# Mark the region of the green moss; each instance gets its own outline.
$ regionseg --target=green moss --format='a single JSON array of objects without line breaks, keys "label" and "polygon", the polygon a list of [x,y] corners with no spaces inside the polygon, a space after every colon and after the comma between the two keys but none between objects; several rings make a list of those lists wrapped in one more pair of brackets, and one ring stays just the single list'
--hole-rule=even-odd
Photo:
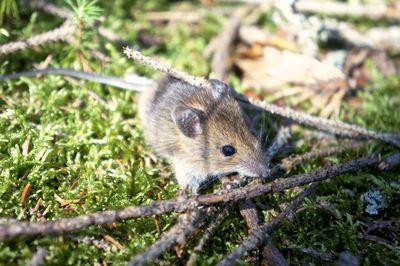
[{"label": "green moss", "polygon": [[[72,82],[58,76],[45,76],[38,78],[26,78],[0,83],[0,216],[33,221],[45,219],[49,220],[109,209],[121,208],[174,197],[178,189],[168,165],[162,161],[153,162],[146,153],[148,149],[143,139],[142,129],[137,117],[137,94],[85,81]],[[322,264],[317,260],[289,248],[288,241],[299,246],[338,253],[348,249],[361,257],[364,265],[397,264],[399,259],[392,250],[373,242],[360,239],[361,219],[399,219],[399,174],[378,172],[372,169],[326,181],[305,204],[306,208],[292,223],[288,222],[274,232],[275,243],[292,264]],[[113,226],[94,226],[62,236],[44,236],[0,242],[0,265],[26,265],[38,246],[46,247],[50,253],[46,265],[86,265],[104,261],[113,265],[125,265],[131,256],[140,252],[159,238],[154,216],[120,222]],[[182,23],[154,27],[144,20],[141,10],[169,10],[174,3],[155,1],[129,3],[119,0],[111,4],[102,0],[100,5],[106,18],[105,24],[134,46],[137,42],[139,30],[145,29],[156,36],[161,36],[166,43],[142,50],[144,54],[160,57],[170,64],[191,74],[207,76],[210,70],[208,61],[201,54],[211,38],[218,33],[224,23],[223,19],[212,14],[206,15],[200,23],[193,26]],[[32,68],[32,64],[44,60],[49,53],[53,55],[51,66],[82,68],[82,61],[77,58],[78,51],[85,55],[88,63],[95,72],[121,76],[131,72],[153,77],[156,73],[127,59],[122,53],[121,45],[108,42],[91,32],[83,38],[88,43],[78,48],[65,43],[45,44],[40,51],[26,50],[2,58],[0,73],[8,73]],[[400,128],[400,111],[399,77],[384,78],[377,72],[368,89],[360,94],[364,104],[356,109],[344,106],[341,116],[343,120],[382,131],[395,132]],[[227,253],[233,250],[247,234],[247,230],[237,210],[233,209],[230,214],[214,233],[200,258],[200,265],[214,265]],[[60,19],[37,12],[28,11],[14,25],[9,39],[0,38],[2,43],[48,30],[61,23]],[[381,217],[369,217],[364,214],[362,195],[373,186],[384,193],[388,205]],[[310,171],[330,162],[342,162],[361,154],[377,151],[386,154],[392,152],[392,148],[375,143],[370,148],[325,160],[316,160],[305,163],[292,174]],[[292,199],[298,192],[287,192],[256,199],[259,206],[269,206],[276,214],[281,203]],[[109,234],[125,247],[122,252],[109,243],[106,250],[81,240],[87,236],[100,241]],[[163,233],[176,221],[176,213],[159,217]],[[89,49],[98,49],[110,57],[111,61],[105,64],[92,57]],[[336,217],[321,208],[311,208],[321,201],[329,201],[337,211]],[[173,250],[162,257],[172,264],[179,263]],[[25,201],[21,203],[22,191],[28,183],[32,186]],[[267,13],[259,22],[267,27],[273,28]],[[309,147],[304,143],[295,148],[297,153],[305,152]],[[231,74],[232,85],[240,86],[239,78]],[[71,202],[61,207],[60,199]],[[195,246],[194,241],[188,244],[188,248]],[[184,259],[191,255],[185,250]],[[266,219],[272,216],[264,212]],[[295,136],[302,138],[300,132]]]}]

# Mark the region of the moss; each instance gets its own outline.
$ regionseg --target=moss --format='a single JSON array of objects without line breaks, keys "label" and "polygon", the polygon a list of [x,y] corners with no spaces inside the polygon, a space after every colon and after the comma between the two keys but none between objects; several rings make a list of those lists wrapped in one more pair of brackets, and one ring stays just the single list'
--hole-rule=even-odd
[{"label": "moss", "polygon": [[[137,118],[136,93],[124,91],[90,82],[81,81],[73,82],[57,76],[44,76],[39,78],[26,78],[0,83],[0,216],[33,221],[45,219],[50,220],[103,210],[120,208],[174,197],[178,189],[168,165],[162,161],[153,162],[146,153],[148,149],[144,143],[141,125]],[[344,250],[350,250],[362,258],[363,265],[398,264],[398,258],[392,250],[373,242],[360,239],[362,218],[373,221],[379,218],[365,216],[361,195],[373,187],[384,193],[388,205],[380,219],[399,219],[398,174],[369,170],[351,175],[346,175],[324,183],[304,206],[313,206],[322,200],[331,202],[338,213],[335,217],[322,209],[306,208],[292,223],[287,222],[274,233],[275,242],[292,264],[323,264],[319,261],[289,248],[288,241],[299,246],[338,253]],[[159,238],[154,217],[119,222],[114,225],[96,226],[61,236],[39,236],[27,239],[0,242],[0,265],[25,265],[39,246],[47,247],[49,254],[46,265],[86,265],[104,261],[113,265],[125,265],[131,256],[140,252]],[[203,57],[202,52],[210,40],[221,28],[223,20],[211,14],[207,15],[200,24],[193,27],[182,23],[165,26],[153,27],[140,15],[141,10],[169,10],[174,3],[166,1],[150,1],[144,6],[138,0],[132,6],[126,1],[119,0],[112,4],[105,1],[100,2],[107,25],[132,44],[136,43],[139,30],[143,28],[163,38],[164,44],[142,50],[145,54],[160,57],[175,67],[196,75],[207,75],[210,70],[208,61]],[[356,109],[345,105],[341,115],[343,120],[383,131],[394,132],[400,128],[400,111],[399,77],[385,79],[377,73],[366,92],[359,93],[364,105]],[[130,61],[124,56],[120,45],[102,40],[92,32],[86,37],[92,42],[81,47],[89,65],[96,72],[121,76],[127,73],[136,73],[152,76],[154,72]],[[63,42],[44,45],[40,51],[26,50],[2,58],[0,73],[8,73],[31,68],[33,63],[43,61],[49,53],[53,55],[52,66],[82,68],[82,61],[77,59],[77,48]],[[200,265],[213,265],[236,246],[246,236],[247,230],[235,208],[216,231],[200,257]],[[49,29],[60,23],[60,19],[37,12],[22,16],[13,27],[10,39],[0,39],[2,43]],[[287,192],[257,199],[260,206],[269,206],[277,213],[280,203],[292,199],[296,192]],[[108,234],[125,246],[123,252],[109,244],[105,250],[94,244],[81,242],[86,235],[100,241]],[[97,49],[111,57],[111,62],[104,65],[90,55],[89,48]],[[307,172],[322,165],[328,160],[314,160],[303,165],[293,173]],[[175,213],[159,217],[163,233],[176,221]],[[384,154],[394,151],[386,146],[376,144],[362,153],[377,151]],[[358,155],[354,152],[329,159],[330,162],[341,162]],[[179,262],[172,250],[162,258],[174,264]],[[21,194],[28,183],[32,186],[25,201],[21,204]],[[307,145],[295,147],[297,153],[307,150]],[[260,21],[270,27],[267,13]],[[238,77],[231,76],[232,83],[238,84]],[[70,203],[62,207],[60,199]],[[184,259],[190,255],[185,250]]]}]

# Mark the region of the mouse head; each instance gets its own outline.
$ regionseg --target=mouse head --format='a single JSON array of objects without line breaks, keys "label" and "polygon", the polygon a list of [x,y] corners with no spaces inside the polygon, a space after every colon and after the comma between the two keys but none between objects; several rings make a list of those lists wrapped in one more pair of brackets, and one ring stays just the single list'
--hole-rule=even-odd
[{"label": "mouse head", "polygon": [[[257,177],[266,176],[269,171],[260,142],[252,133],[245,121],[243,113],[239,105],[234,96],[235,92],[224,83],[214,80],[210,80],[216,91],[211,92],[203,91],[204,95],[198,97],[185,105],[177,106],[172,112],[172,118],[177,127],[182,135],[182,140],[188,145],[184,145],[186,149],[185,154],[188,157],[186,161],[191,160],[207,174],[218,176],[235,172],[244,175],[252,177]],[[205,99],[209,102],[201,102]]]}]

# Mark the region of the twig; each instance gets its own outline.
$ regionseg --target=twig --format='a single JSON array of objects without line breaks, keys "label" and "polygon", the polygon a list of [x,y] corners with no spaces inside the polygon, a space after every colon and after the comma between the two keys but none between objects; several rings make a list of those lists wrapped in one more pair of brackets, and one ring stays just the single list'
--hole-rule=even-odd
[{"label": "twig", "polygon": [[59,7],[53,4],[43,0],[32,0],[34,1],[29,1],[29,4],[34,8],[40,9],[49,14],[54,15],[61,18],[68,19],[72,17],[74,15],[73,14],[70,10],[65,8]]},{"label": "twig", "polygon": [[278,226],[287,216],[293,213],[297,209],[307,196],[311,194],[321,182],[317,182],[312,184],[298,196],[277,216],[270,222],[255,230],[231,253],[222,260],[218,265],[223,266],[233,265],[239,259],[247,252],[253,250],[265,242],[265,235],[270,234],[272,230]]},{"label": "twig", "polygon": [[328,147],[324,149],[320,149],[311,151],[304,154],[289,157],[282,160],[279,166],[282,170],[287,171],[294,168],[303,163],[317,158],[335,155],[342,153],[349,150],[355,150],[361,148],[363,145],[363,143],[355,142],[345,142],[340,145],[342,146],[332,147]]},{"label": "twig", "polygon": [[81,229],[95,224],[100,225],[131,218],[143,217],[172,212],[183,212],[190,209],[194,209],[200,206],[208,206],[216,204],[253,198],[264,194],[282,191],[291,188],[334,177],[346,173],[357,171],[361,169],[377,165],[380,157],[373,153],[372,155],[355,159],[345,163],[316,170],[316,171],[295,176],[288,178],[277,179],[271,183],[265,184],[250,185],[239,189],[234,189],[226,192],[187,197],[179,197],[176,199],[159,201],[146,205],[132,206],[118,210],[111,210],[78,216],[73,218],[65,218],[54,221],[42,222],[18,222],[6,224],[0,224],[0,240],[6,239],[10,239],[23,236],[31,236],[41,234],[60,234],[64,232]]},{"label": "twig", "polygon": [[386,247],[391,250],[395,253],[397,257],[400,257],[400,247],[396,246],[393,246],[389,241],[384,238],[373,235],[359,235],[358,238],[359,238],[375,242]]},{"label": "twig", "polygon": [[248,228],[248,232],[251,233],[256,229],[262,224],[261,219],[258,214],[257,211],[255,204],[250,200],[241,200],[238,205],[239,205],[240,214],[241,214]]},{"label": "twig", "polygon": [[175,10],[173,11],[166,11],[146,12],[144,15],[144,19],[147,21],[152,21],[161,22],[165,21],[172,22],[176,22],[178,21],[188,23],[195,23],[201,20],[206,14],[206,12],[198,11],[179,10]]},{"label": "twig", "polygon": [[173,226],[162,238],[154,243],[144,252],[131,258],[127,266],[146,265],[158,258],[164,252],[169,249],[176,243],[181,243],[199,227],[204,221],[207,216],[207,210],[193,210],[181,215],[178,219],[178,223]]},{"label": "twig", "polygon": [[295,249],[303,253],[311,256],[315,258],[319,259],[323,261],[330,262],[334,260],[337,256],[336,254],[325,252],[319,251],[311,248],[307,248],[296,245],[290,244],[288,248],[293,249]]},{"label": "twig", "polygon": [[307,13],[318,13],[330,15],[335,16],[352,16],[350,17],[359,16],[366,17],[377,20],[383,19],[396,20],[400,20],[400,7],[397,3],[397,7],[393,1],[393,5],[385,4],[385,2],[370,4],[361,4],[352,2],[350,3],[339,2],[329,1],[307,0],[302,0],[298,1],[295,1],[294,7],[297,11]]},{"label": "twig", "polygon": [[[358,126],[350,124],[345,123],[341,121],[334,121],[310,115],[303,112],[296,111],[290,108],[286,107],[281,107],[271,104],[261,102],[256,100],[248,99],[247,101],[258,107],[263,109],[270,113],[279,115],[286,118],[290,119],[299,123],[314,127],[327,132],[344,137],[357,138],[363,138],[374,139],[382,141],[393,145],[400,148],[400,136],[392,134],[378,132],[374,131]],[[238,101],[246,102],[245,98],[241,95],[238,95]]]},{"label": "twig", "polygon": [[36,252],[31,259],[29,263],[29,266],[39,266],[43,264],[45,262],[48,251],[44,248],[40,247],[38,247]]},{"label": "twig", "polygon": [[339,39],[340,41],[344,41],[349,44],[353,46],[362,47],[369,47],[373,49],[389,50],[393,50],[400,51],[400,27],[396,26],[392,26],[385,28],[371,28],[364,32],[359,31],[347,23],[341,21],[337,21],[333,19],[325,19],[319,22],[321,24],[319,30],[320,32],[324,32],[328,37],[327,38]]},{"label": "twig", "polygon": [[220,223],[224,220],[228,213],[226,208],[225,208],[215,217],[214,217],[208,226],[205,230],[201,238],[198,243],[192,251],[188,261],[187,261],[186,265],[189,266],[195,265],[196,262],[198,257],[198,253],[202,252],[204,246],[207,242],[212,233]]},{"label": "twig", "polygon": [[[239,207],[240,213],[244,219],[247,226],[249,230],[249,234],[253,234],[251,233],[262,225],[261,219],[259,216],[255,204],[250,200],[246,200],[244,201],[239,201]],[[267,233],[264,237],[267,244],[262,249],[261,255],[263,259],[261,265],[267,265],[284,266],[288,265],[288,264],[283,256],[276,247],[272,243],[272,239]]]},{"label": "twig", "polygon": [[263,258],[261,262],[261,266],[285,266],[289,265],[285,258],[284,258],[282,254],[272,243],[272,241],[268,241],[268,242],[264,247],[261,254]]},{"label": "twig", "polygon": [[[215,42],[219,44],[215,48],[212,59],[211,66],[212,72],[212,76],[217,79],[224,81],[226,81],[228,72],[228,68],[229,64],[228,60],[230,48],[236,37],[242,20],[254,7],[245,6],[245,7],[237,9],[233,14],[220,34],[215,37],[217,41]],[[210,42],[214,42],[213,40]]]},{"label": "twig", "polygon": [[280,128],[272,144],[268,148],[266,152],[266,159],[268,163],[269,163],[271,159],[277,155],[282,149],[287,142],[290,137],[290,129],[287,127],[283,127],[281,128]]},{"label": "twig", "polygon": [[[36,0],[34,1],[30,1],[30,5],[35,8],[39,9],[47,13],[61,18],[68,19],[69,19],[73,17],[73,12],[66,8],[63,8],[46,1],[40,0]],[[128,45],[129,43],[113,31],[105,27],[101,26],[101,23],[95,23],[95,27],[100,35],[110,41],[119,43],[121,45]],[[98,22],[103,22],[101,21],[95,21]]]},{"label": "twig", "polygon": [[390,170],[400,165],[400,151],[397,152],[389,156],[382,161],[378,166],[380,170],[384,170],[385,171]]},{"label": "twig", "polygon": [[124,47],[124,52],[128,58],[132,59],[143,65],[147,66],[155,70],[160,71],[164,73],[172,76],[188,83],[192,85],[206,88],[213,89],[212,85],[206,79],[189,75],[184,72],[176,70],[165,65],[150,57],[144,56],[138,51],[132,49],[128,47]]},{"label": "twig", "polygon": [[42,45],[49,42],[54,42],[61,41],[72,42],[72,35],[76,28],[74,23],[70,20],[66,20],[60,27],[38,35],[34,36],[22,41],[11,42],[0,46],[0,56],[8,54],[15,52],[19,50],[23,50],[31,47],[38,46]]}]

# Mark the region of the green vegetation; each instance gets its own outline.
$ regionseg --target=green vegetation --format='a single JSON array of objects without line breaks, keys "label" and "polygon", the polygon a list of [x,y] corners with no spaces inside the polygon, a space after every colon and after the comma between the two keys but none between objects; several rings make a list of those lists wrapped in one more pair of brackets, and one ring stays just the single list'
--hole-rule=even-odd
[{"label": "green vegetation", "polygon": [[[178,190],[167,162],[155,160],[143,139],[142,129],[137,116],[137,93],[125,91],[91,82],[67,80],[61,77],[49,75],[38,78],[24,78],[0,83],[0,217],[31,221],[50,220],[103,210],[120,208],[174,197]],[[161,37],[163,42],[141,50],[145,54],[160,57],[172,66],[192,74],[207,76],[210,63],[201,55],[208,42],[220,30],[224,20],[212,14],[205,16],[200,23],[193,26],[182,23],[154,26],[144,19],[143,10],[167,10],[171,4],[167,1],[137,1],[132,5],[124,0],[91,2],[82,1],[68,1],[75,11],[80,28],[75,44],[51,43],[34,50],[27,50],[3,57],[0,61],[0,75],[34,68],[32,64],[44,61],[48,54],[52,55],[50,66],[92,70],[98,73],[122,76],[129,72],[154,77],[154,72],[129,60],[123,55],[121,44],[105,41],[92,28],[93,18],[104,15],[106,26],[133,45],[138,44],[139,32]],[[350,175],[345,175],[324,183],[304,205],[305,209],[291,222],[287,222],[274,233],[275,243],[292,265],[316,265],[324,263],[298,251],[293,245],[337,253],[348,250],[360,257],[362,265],[399,264],[400,259],[395,251],[378,243],[359,238],[362,231],[362,220],[400,219],[400,186],[398,174],[369,170]],[[131,256],[140,252],[159,238],[156,223],[160,224],[163,233],[176,222],[176,214],[130,220],[106,226],[97,226],[60,236],[49,236],[0,242],[0,265],[26,265],[38,246],[47,248],[49,253],[46,265],[92,265],[96,262],[111,265],[125,265]],[[363,104],[355,109],[345,104],[341,114],[343,120],[381,131],[396,132],[400,127],[400,81],[399,77],[383,78],[377,72],[368,89],[360,94]],[[201,264],[213,265],[236,246],[247,234],[247,229],[237,210],[233,209],[227,219],[218,227],[200,258]],[[49,30],[60,24],[62,19],[38,11],[20,8],[20,17],[10,28],[0,28],[0,42],[4,43]],[[363,194],[373,188],[381,191],[386,198],[387,208],[377,217],[364,213]],[[258,204],[273,208],[262,213],[268,220],[279,211],[279,204],[291,200],[297,193],[290,191],[257,199]],[[345,161],[361,153],[352,153],[306,163],[296,172],[306,172],[326,164]],[[393,149],[378,143],[361,151],[365,154],[377,151],[385,155],[391,153]],[[16,10],[15,1],[6,1],[0,5],[0,14],[10,17],[10,10]],[[99,50],[111,58],[106,64],[93,57],[92,50]],[[337,216],[315,206],[323,201],[330,202]],[[124,246],[122,251],[103,239],[107,234]],[[312,144],[304,143],[295,148],[297,153],[306,152]],[[164,259],[175,265],[178,261],[172,250]],[[87,241],[88,237],[107,243],[105,248]],[[26,198],[22,201],[22,192],[29,183],[31,187]],[[399,246],[398,234],[394,246]],[[188,258],[187,247],[183,256]],[[237,77],[230,77],[237,83]]]}]

